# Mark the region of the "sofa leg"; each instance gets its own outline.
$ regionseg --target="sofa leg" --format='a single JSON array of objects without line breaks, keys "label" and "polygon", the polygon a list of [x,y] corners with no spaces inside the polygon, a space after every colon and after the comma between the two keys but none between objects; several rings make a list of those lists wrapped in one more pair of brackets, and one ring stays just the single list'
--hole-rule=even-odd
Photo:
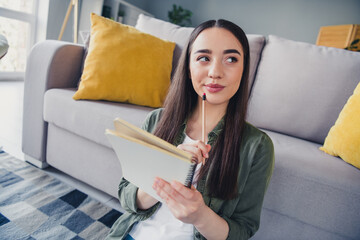
[{"label": "sofa leg", "polygon": [[35,166],[41,169],[43,169],[49,166],[47,163],[36,159],[26,154],[24,156],[25,161],[26,161]]}]

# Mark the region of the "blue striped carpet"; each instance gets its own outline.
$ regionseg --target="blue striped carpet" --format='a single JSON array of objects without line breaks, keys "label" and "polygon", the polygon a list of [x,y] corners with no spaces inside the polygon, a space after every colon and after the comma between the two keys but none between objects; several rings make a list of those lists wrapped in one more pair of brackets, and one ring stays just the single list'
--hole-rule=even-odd
[{"label": "blue striped carpet", "polygon": [[0,150],[0,239],[75,239],[103,239],[109,231],[113,223],[122,213],[108,207],[77,190],[54,178],[43,171],[34,167],[26,162],[19,160]]}]

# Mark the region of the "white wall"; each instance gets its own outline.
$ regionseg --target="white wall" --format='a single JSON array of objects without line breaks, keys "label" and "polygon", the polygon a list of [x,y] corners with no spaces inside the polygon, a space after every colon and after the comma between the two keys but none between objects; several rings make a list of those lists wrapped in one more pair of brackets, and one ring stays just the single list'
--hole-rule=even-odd
[{"label": "white wall", "polygon": [[315,43],[320,26],[330,25],[353,24],[360,24],[360,0],[262,0],[228,0],[224,1],[216,0],[151,0],[146,6],[145,10],[151,13],[156,17],[164,20],[168,20],[167,13],[172,7],[174,3],[192,11],[193,13],[192,21],[194,27],[205,20],[223,18],[234,22],[243,28],[246,33],[250,33],[267,35],[272,34],[295,40]]},{"label": "white wall", "polygon": [[[244,29],[246,33],[261,34],[266,35],[273,34],[290,39],[312,43],[316,42],[317,35],[320,27],[327,25],[354,24],[360,24],[360,0],[257,0],[227,0],[223,1],[217,0],[124,0],[152,14],[157,18],[168,21],[167,15],[173,4],[178,4],[193,12],[192,25],[195,26],[206,20],[222,18],[233,21]],[[47,39],[57,39],[59,34],[64,17],[70,0],[50,0],[49,7],[49,17],[47,31]],[[64,34],[63,40],[69,41],[73,40],[72,34],[73,18],[72,13]],[[84,1],[92,1],[90,0],[81,0]]]}]

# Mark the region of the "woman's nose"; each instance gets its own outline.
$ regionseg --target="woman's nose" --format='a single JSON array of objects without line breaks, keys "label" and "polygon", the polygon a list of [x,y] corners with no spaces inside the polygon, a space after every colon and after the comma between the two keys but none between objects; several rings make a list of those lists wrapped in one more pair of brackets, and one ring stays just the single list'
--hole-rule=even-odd
[{"label": "woman's nose", "polygon": [[213,61],[211,65],[209,70],[208,75],[210,78],[219,79],[223,77],[223,72],[222,63],[219,61]]}]

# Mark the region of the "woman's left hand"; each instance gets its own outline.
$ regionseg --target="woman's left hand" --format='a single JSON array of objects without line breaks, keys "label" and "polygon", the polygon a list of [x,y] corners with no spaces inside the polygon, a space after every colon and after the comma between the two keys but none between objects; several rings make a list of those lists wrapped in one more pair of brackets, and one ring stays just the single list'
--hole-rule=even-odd
[{"label": "woman's left hand", "polygon": [[160,178],[155,178],[153,188],[157,193],[166,203],[168,207],[174,216],[182,222],[191,224],[196,225],[204,216],[208,207],[205,204],[201,193],[197,191],[195,187],[192,184],[191,189],[186,187],[177,181],[173,181],[170,183]]}]

